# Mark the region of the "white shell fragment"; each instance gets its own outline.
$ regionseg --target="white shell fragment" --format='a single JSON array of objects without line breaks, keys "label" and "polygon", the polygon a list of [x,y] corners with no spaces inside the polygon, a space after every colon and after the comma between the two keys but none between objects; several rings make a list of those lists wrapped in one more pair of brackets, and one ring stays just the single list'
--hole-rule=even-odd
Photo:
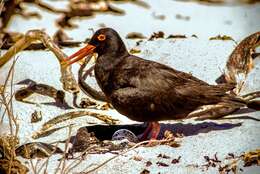
[{"label": "white shell fragment", "polygon": [[126,139],[131,142],[137,143],[138,141],[138,139],[136,135],[132,132],[126,129],[120,129],[116,131],[112,136],[112,140],[121,140]]}]

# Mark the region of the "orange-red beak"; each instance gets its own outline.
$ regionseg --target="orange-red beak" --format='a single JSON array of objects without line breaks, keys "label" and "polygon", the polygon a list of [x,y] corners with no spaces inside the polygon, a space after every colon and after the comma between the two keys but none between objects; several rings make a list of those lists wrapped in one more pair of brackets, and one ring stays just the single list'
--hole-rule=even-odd
[{"label": "orange-red beak", "polygon": [[88,55],[93,53],[95,48],[96,48],[95,46],[88,44],[87,45],[75,53],[68,57],[64,59],[64,63],[65,61],[67,65],[70,65],[82,59]]}]

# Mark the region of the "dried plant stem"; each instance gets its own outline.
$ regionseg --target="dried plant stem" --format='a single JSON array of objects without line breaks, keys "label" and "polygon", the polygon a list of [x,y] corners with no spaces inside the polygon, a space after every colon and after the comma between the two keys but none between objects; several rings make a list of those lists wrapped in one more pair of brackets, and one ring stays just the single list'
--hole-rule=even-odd
[{"label": "dried plant stem", "polygon": [[134,145],[134,146],[127,150],[121,153],[110,158],[106,160],[102,163],[96,167],[86,172],[81,172],[81,174],[88,174],[93,172],[100,168],[106,164],[114,159],[127,153],[130,151],[131,151],[144,144],[149,143],[149,144],[152,143],[163,143],[172,141],[172,139],[166,139],[164,140],[149,140],[140,142]]},{"label": "dried plant stem", "polygon": [[[88,148],[82,152],[81,153],[78,157],[74,158],[77,159],[69,165],[64,171],[64,173],[70,174],[72,170],[73,169],[77,167],[84,159],[83,156],[84,154],[84,157],[88,155],[89,154],[88,151],[95,148],[95,146],[92,146]],[[78,162],[75,161],[78,160]]]},{"label": "dried plant stem", "polygon": [[103,121],[108,124],[115,124],[117,120],[112,118],[112,117],[105,115],[100,114],[98,113],[87,111],[71,111],[73,112],[66,113],[58,116],[50,120],[43,124],[42,129],[43,130],[49,129],[51,127],[61,122],[71,119],[77,118],[83,116],[89,116],[94,117],[98,119]]},{"label": "dried plant stem", "polygon": [[62,165],[62,167],[60,173],[63,174],[63,171],[65,168],[66,152],[67,153],[69,146],[70,139],[71,135],[72,128],[70,125],[69,129],[68,138],[65,144],[65,147],[64,152],[60,161],[54,173],[57,174],[61,165]]},{"label": "dried plant stem", "polygon": [[74,92],[78,92],[79,88],[77,83],[71,71],[71,66],[65,66],[63,62],[65,57],[67,57],[68,56],[59,49],[59,48],[46,33],[40,30],[29,30],[26,34],[11,47],[4,55],[0,57],[0,67],[1,67],[7,62],[17,53],[23,50],[29,46],[34,42],[36,41],[40,41],[49,49],[54,53],[60,64],[61,76],[61,81],[63,84],[63,88],[68,91]]},{"label": "dried plant stem", "polygon": [[[12,100],[13,96],[12,94],[13,90],[13,82],[14,70],[14,66],[16,62],[16,60],[14,60],[13,63],[10,68],[8,72],[8,74],[4,84],[3,91],[0,95],[1,95],[1,99],[3,104],[5,108],[5,112],[3,113],[7,113],[7,114],[9,121],[10,132],[11,134],[16,136],[18,133],[18,129],[19,127],[13,114]],[[7,98],[5,94],[6,92],[6,88],[10,77],[11,77],[10,82],[11,80],[11,93],[9,101],[8,102]],[[13,128],[13,124],[14,125],[16,129],[14,134]]]}]

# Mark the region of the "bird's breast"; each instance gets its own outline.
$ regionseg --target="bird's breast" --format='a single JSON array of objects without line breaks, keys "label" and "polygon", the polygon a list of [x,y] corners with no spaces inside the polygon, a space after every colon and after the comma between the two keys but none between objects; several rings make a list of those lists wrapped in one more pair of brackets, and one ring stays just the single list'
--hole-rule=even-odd
[{"label": "bird's breast", "polygon": [[111,84],[113,83],[109,82],[109,78],[111,74],[111,71],[107,70],[106,69],[106,68],[101,65],[97,64],[96,64],[94,69],[95,75],[96,80],[99,86],[106,96],[108,97],[111,92],[112,88]]}]

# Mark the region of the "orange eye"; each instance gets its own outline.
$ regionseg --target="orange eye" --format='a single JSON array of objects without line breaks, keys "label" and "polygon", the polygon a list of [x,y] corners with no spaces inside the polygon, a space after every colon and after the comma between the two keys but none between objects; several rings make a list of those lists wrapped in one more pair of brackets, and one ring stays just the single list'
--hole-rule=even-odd
[{"label": "orange eye", "polygon": [[99,41],[104,41],[106,38],[107,37],[103,34],[99,34],[101,35],[97,35],[99,36],[97,37]]}]

